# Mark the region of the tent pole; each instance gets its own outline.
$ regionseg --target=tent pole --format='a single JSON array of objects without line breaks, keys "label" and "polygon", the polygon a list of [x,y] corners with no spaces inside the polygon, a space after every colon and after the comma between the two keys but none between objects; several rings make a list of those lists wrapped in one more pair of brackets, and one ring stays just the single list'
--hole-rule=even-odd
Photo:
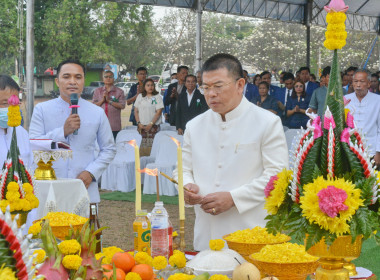
[{"label": "tent pole", "polygon": [[34,103],[34,0],[27,0],[26,23],[26,86],[27,90],[26,94],[27,98],[27,109],[26,107],[27,114],[25,122],[25,126],[28,131],[33,111]]},{"label": "tent pole", "polygon": [[305,7],[305,15],[306,35],[306,64],[310,69],[311,47],[310,49],[311,35],[311,24],[312,12],[312,8],[313,0],[308,0],[307,4]]},{"label": "tent pole", "polygon": [[201,43],[202,23],[202,9],[201,0],[197,0],[197,10],[196,29],[196,55],[195,72],[199,71],[201,69],[202,65],[202,48]]}]

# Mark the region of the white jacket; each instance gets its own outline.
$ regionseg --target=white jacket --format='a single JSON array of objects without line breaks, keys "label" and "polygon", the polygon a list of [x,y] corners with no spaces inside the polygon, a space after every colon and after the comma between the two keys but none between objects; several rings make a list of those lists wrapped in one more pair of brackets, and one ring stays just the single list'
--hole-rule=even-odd
[{"label": "white jacket", "polygon": [[[81,123],[77,136],[71,134],[64,138],[64,123],[71,113],[68,103],[60,97],[46,102],[37,104],[34,110],[29,130],[29,135],[31,139],[51,139],[55,141],[62,141],[68,143],[73,151],[73,158],[65,160],[61,159],[53,163],[57,178],[76,178],[82,171],[86,170],[93,174],[97,180],[113,159],[116,152],[113,135],[107,118],[103,109],[81,98],[78,103],[78,113],[80,117]],[[92,182],[88,189],[89,196],[92,203],[98,203],[100,200],[97,182]],[[99,145],[99,154],[95,151]]]},{"label": "white jacket", "polygon": [[264,218],[268,214],[264,208],[264,189],[271,176],[288,167],[288,153],[286,141],[280,118],[268,111],[260,108],[253,104],[243,97],[241,103],[232,111],[227,114],[225,123],[219,114],[210,110],[188,122],[184,137],[183,150],[183,161],[184,185],[191,183],[197,184],[200,188],[200,194],[205,195],[216,192],[230,192],[236,206],[221,214],[214,216],[204,212],[199,205],[195,206],[196,219],[194,229],[194,250],[203,250],[209,248],[209,239],[216,239],[240,229],[251,228],[255,226],[265,226]]}]

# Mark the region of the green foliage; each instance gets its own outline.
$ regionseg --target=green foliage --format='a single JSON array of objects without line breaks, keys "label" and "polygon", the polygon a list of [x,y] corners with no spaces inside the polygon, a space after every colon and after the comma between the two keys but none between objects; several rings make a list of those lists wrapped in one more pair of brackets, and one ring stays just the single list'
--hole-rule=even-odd
[{"label": "green foliage", "polygon": [[300,179],[301,185],[303,185],[312,182],[315,177],[314,176],[314,171],[316,167],[319,169],[318,167],[320,156],[321,147],[322,141],[322,137],[320,137],[315,140],[314,144],[309,151],[304,162],[301,175],[301,181]]},{"label": "green foliage", "polygon": [[360,189],[361,191],[361,197],[364,201],[364,205],[368,206],[369,205],[371,204],[373,193],[372,188],[376,183],[376,178],[372,177],[365,179],[358,180],[360,181],[355,181],[356,188]]},{"label": "green foliage", "polygon": [[365,178],[364,175],[364,169],[355,153],[351,151],[347,143],[343,142],[342,141],[341,145],[346,155],[346,158],[348,162],[348,164],[353,175],[353,181],[356,181]]}]

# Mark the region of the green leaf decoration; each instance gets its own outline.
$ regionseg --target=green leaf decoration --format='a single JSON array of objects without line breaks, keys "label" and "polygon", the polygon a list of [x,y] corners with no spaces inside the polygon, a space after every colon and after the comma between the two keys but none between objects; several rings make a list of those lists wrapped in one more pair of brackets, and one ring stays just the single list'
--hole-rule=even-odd
[{"label": "green leaf decoration", "polygon": [[360,180],[355,182],[356,188],[360,189],[361,191],[361,197],[364,201],[364,205],[370,205],[372,200],[373,194],[372,188],[376,182],[376,178],[372,177],[370,177],[366,179],[360,179]]},{"label": "green leaf decoration", "polygon": [[354,177],[354,181],[360,180],[365,178],[364,173],[364,169],[360,162],[358,158],[353,151],[351,151],[347,143],[343,142],[342,141],[341,145],[346,155],[347,160],[351,170],[351,171],[355,172],[353,173]]},{"label": "green leaf decoration", "polygon": [[335,128],[334,133],[335,131],[335,160],[334,164],[335,164],[334,168],[334,172],[335,176],[340,177],[342,177],[344,173],[348,171],[346,155],[344,152],[342,146],[341,148],[340,134],[336,134],[337,132]]},{"label": "green leaf decoration", "polygon": [[326,177],[327,173],[327,159],[328,141],[328,130],[324,129],[323,128],[322,145],[321,143],[320,160],[320,170],[324,177]]},{"label": "green leaf decoration", "polygon": [[309,225],[307,233],[309,234],[306,240],[306,251],[308,250],[314,245],[321,241],[324,236],[325,236],[325,232],[324,230],[320,228],[320,226],[316,224]]},{"label": "green leaf decoration", "polygon": [[367,208],[361,207],[357,210],[356,214],[361,234],[363,234],[364,239],[366,239],[370,237],[372,233],[371,222],[370,224],[371,220],[370,218],[371,216],[369,212],[370,210]]},{"label": "green leaf decoration", "polygon": [[320,149],[322,142],[322,137],[320,137],[315,140],[314,144],[307,155],[303,165],[300,182],[301,182],[301,186],[309,183],[313,181],[314,177],[314,172],[316,164],[318,164],[320,153]]}]

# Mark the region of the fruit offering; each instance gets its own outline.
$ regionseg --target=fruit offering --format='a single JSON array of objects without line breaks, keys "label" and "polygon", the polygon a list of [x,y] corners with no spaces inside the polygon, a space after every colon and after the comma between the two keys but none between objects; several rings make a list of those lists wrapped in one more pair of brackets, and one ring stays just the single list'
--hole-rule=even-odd
[{"label": "fruit offering", "polygon": [[315,257],[306,253],[304,245],[300,245],[291,243],[282,243],[284,244],[267,245],[262,248],[260,252],[251,255],[254,259],[265,262],[280,263],[294,263],[315,262],[319,257]]},{"label": "fruit offering", "polygon": [[257,227],[250,229],[239,230],[233,233],[232,233],[225,237],[225,240],[234,242],[247,243],[257,244],[278,243],[285,242],[289,241],[289,236],[288,236],[284,234],[278,234],[274,235],[270,233],[268,233],[266,228],[264,228],[257,226]]}]

